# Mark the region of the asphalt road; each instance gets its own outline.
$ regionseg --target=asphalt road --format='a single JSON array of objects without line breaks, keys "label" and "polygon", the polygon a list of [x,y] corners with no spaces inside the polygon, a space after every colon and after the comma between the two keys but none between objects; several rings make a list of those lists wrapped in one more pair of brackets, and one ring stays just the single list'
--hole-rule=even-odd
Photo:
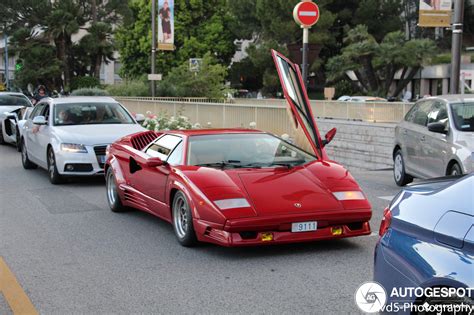
[{"label": "asphalt road", "polygon": [[[183,248],[177,242],[170,225],[148,214],[136,211],[120,214],[112,213],[107,206],[103,179],[78,180],[59,186],[49,184],[46,170],[23,170],[19,156],[14,147],[0,146],[0,254],[34,306],[40,314],[91,313],[213,313],[281,313],[336,314],[359,313],[354,301],[354,293],[360,284],[372,279],[373,253],[382,212],[390,197],[400,191],[394,184],[391,171],[353,172],[372,203],[374,213],[371,222],[374,235],[352,239],[291,245],[245,248],[223,248],[212,245],[202,245],[195,248]],[[0,293],[0,314],[13,313],[4,294]]]}]

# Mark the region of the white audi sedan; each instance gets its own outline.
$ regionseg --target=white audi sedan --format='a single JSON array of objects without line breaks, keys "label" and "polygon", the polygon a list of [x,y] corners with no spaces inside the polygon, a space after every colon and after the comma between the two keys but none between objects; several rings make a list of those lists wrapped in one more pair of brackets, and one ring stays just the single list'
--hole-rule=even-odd
[{"label": "white audi sedan", "polygon": [[102,175],[106,156],[107,146],[123,136],[145,130],[139,123],[144,119],[143,115],[132,116],[122,105],[112,98],[108,97],[69,97],[56,99],[48,98],[42,99],[35,107],[23,127],[21,142],[22,164],[25,169],[40,167],[48,170],[50,180],[52,184],[60,184],[65,177]]}]

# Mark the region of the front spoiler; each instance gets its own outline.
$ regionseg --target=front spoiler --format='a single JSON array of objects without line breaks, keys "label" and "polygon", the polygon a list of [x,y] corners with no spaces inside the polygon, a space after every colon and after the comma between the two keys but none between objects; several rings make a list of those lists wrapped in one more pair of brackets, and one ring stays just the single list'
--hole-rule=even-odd
[{"label": "front spoiler", "polygon": [[[307,242],[332,239],[336,239],[368,235],[372,232],[368,221],[362,223],[360,228],[356,229],[351,229],[348,224],[327,225],[315,231],[308,232],[294,233],[290,231],[266,230],[257,230],[254,238],[248,239],[243,239],[240,232],[230,232],[210,225],[205,221],[193,219],[194,227],[199,241],[206,242],[228,247],[241,246],[269,245],[276,244]],[[336,227],[341,227],[343,232],[339,235],[333,235],[332,229]],[[269,233],[272,235],[272,240],[264,240]]]}]

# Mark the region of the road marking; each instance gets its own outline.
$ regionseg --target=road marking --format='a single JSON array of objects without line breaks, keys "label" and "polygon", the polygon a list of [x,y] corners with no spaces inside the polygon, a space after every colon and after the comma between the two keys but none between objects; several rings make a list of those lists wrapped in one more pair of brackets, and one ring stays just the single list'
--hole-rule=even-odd
[{"label": "road marking", "polygon": [[377,198],[389,201],[392,201],[395,196],[380,196]]},{"label": "road marking", "polygon": [[21,286],[18,282],[14,275],[8,267],[2,257],[0,257],[0,290],[3,294],[5,299],[9,305],[14,314],[26,314],[37,315],[38,313],[34,306],[29,298],[23,290]]}]

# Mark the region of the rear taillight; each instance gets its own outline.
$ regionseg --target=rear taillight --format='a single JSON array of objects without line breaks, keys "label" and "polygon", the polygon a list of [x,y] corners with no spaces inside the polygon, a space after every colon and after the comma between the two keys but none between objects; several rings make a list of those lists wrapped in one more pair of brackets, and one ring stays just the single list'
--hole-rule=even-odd
[{"label": "rear taillight", "polygon": [[382,237],[386,232],[390,226],[391,222],[392,215],[390,210],[388,206],[387,208],[384,209],[383,216],[380,227],[379,231],[379,235]]}]

